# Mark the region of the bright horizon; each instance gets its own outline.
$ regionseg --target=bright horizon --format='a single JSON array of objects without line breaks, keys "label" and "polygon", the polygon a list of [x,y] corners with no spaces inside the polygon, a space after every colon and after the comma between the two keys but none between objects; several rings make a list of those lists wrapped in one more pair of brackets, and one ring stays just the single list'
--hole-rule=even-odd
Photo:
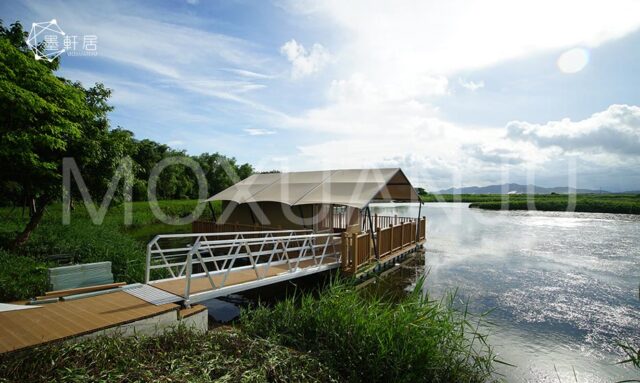
[{"label": "bright horizon", "polygon": [[254,165],[257,169],[290,171],[372,167],[401,167],[415,185],[434,191],[451,187],[514,183],[552,187],[570,185],[575,168],[575,187],[617,192],[640,189],[640,78],[637,74],[640,38],[640,3],[632,1],[582,2],[446,2],[397,2],[373,5],[368,2],[247,2],[213,3],[194,0],[174,3],[120,0],[102,3],[25,1],[0,4],[0,13],[6,26],[18,19],[28,30],[32,23],[55,19],[68,35],[97,35],[98,56],[62,56],[59,75],[88,86],[100,81],[113,90],[111,124],[133,131],[138,139],[148,138],[194,154],[216,151]]}]

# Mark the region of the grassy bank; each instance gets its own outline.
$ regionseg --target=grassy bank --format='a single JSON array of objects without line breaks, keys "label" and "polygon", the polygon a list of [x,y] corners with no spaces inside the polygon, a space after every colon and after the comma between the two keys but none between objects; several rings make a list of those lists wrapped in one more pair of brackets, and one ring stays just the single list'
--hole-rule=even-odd
[{"label": "grassy bank", "polygon": [[422,196],[423,202],[463,202],[470,203],[470,207],[491,210],[530,210],[553,211],[568,211],[625,214],[640,214],[640,195],[618,194],[577,194],[574,204],[567,195],[558,194],[538,195],[516,195],[482,194],[440,195],[428,194]]},{"label": "grassy bank", "polygon": [[264,339],[253,338],[235,330],[210,331],[205,334],[193,333],[184,329],[178,329],[155,337],[118,338],[102,337],[75,344],[55,344],[24,352],[0,356],[0,381],[14,382],[52,382],[57,381],[78,382],[95,381],[118,382],[144,382],[151,381],[184,382],[336,382],[338,375],[311,355],[294,351]]},{"label": "grassy bank", "polygon": [[[168,233],[190,232],[190,225],[168,225],[155,218],[147,202],[137,202],[132,204],[132,224],[125,226],[123,205],[115,206],[108,210],[102,224],[94,225],[83,205],[79,204],[72,213],[69,225],[62,225],[62,205],[53,205],[48,209],[42,222],[33,233],[28,243],[23,247],[11,252],[3,249],[24,225],[27,219],[22,213],[20,209],[0,208],[0,298],[0,302],[24,299],[42,294],[47,289],[46,268],[57,265],[55,259],[61,256],[80,263],[111,261],[115,281],[138,282],[143,281],[144,271],[145,245],[155,234]],[[194,200],[180,200],[178,201],[161,201],[160,205],[165,214],[177,217],[189,214],[197,204]],[[209,213],[207,209],[202,217],[208,217]]]}]

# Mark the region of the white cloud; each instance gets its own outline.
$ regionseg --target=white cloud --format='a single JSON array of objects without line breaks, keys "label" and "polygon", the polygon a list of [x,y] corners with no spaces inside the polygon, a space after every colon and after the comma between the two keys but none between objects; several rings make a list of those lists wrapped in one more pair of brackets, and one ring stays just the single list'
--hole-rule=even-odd
[{"label": "white cloud", "polygon": [[310,51],[307,51],[302,44],[297,43],[295,39],[292,39],[285,43],[280,49],[281,54],[287,57],[287,60],[292,63],[291,76],[294,79],[298,79],[317,72],[330,61],[331,57],[330,53],[320,44],[314,43]]},{"label": "white cloud", "polygon": [[234,73],[242,77],[256,79],[272,79],[276,76],[260,73],[259,73],[247,70],[233,68],[231,69],[224,69],[229,72]]},{"label": "white cloud", "polygon": [[503,165],[510,164],[520,164],[524,162],[523,153],[507,148],[493,147],[486,145],[479,145],[468,145],[463,148],[470,156],[490,164],[499,164]]},{"label": "white cloud", "polygon": [[507,124],[507,137],[513,140],[530,142],[540,148],[546,148],[555,147],[567,152],[592,153],[606,153],[624,156],[640,156],[640,107],[625,105],[611,105],[607,110],[597,113],[581,121],[572,121],[568,119],[563,119],[559,121],[551,121],[544,124],[534,124],[518,121],[513,121]]},{"label": "white cloud", "polygon": [[389,102],[408,101],[426,97],[446,95],[448,92],[449,83],[446,77],[436,75],[432,76],[424,75],[414,78],[410,81],[389,83],[373,82],[362,73],[353,73],[347,80],[332,80],[328,94],[329,100],[340,103],[383,102]]},{"label": "white cloud", "polygon": [[458,83],[464,88],[471,91],[475,91],[484,87],[485,85],[484,81],[482,80],[476,82],[469,80],[465,80],[462,78],[458,78]]},{"label": "white cloud", "polygon": [[249,135],[252,136],[256,136],[271,135],[276,134],[276,132],[272,130],[257,128],[248,128],[243,130]]},{"label": "white cloud", "polygon": [[491,0],[478,2],[459,0],[443,1],[427,1],[415,0],[386,2],[328,0],[310,7],[291,4],[290,11],[325,18],[338,29],[345,42],[339,55],[349,58],[352,65],[362,68],[368,65],[374,66],[373,71],[380,73],[391,73],[402,71],[447,74],[487,66],[510,59],[532,55],[553,49],[570,48],[577,46],[593,47],[609,40],[624,36],[640,27],[640,2],[633,0],[618,0],[613,2],[569,0],[559,2],[554,0],[525,1]]}]

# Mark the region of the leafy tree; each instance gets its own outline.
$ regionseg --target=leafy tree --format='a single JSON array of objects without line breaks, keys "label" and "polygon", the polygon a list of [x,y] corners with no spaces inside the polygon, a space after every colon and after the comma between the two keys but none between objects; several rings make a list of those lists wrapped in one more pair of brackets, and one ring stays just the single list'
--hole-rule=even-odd
[{"label": "leafy tree", "polygon": [[207,181],[210,196],[225,189],[239,181],[253,174],[254,170],[252,166],[246,163],[238,166],[236,159],[227,157],[218,153],[208,154],[210,153],[204,153],[194,158],[199,163],[205,174]]},{"label": "leafy tree", "polygon": [[238,178],[241,180],[246,178],[250,176],[254,173],[254,169],[252,165],[251,165],[247,163],[240,165],[237,169]]},{"label": "leafy tree", "polygon": [[[0,169],[3,199],[13,198],[14,202],[28,203],[31,213],[29,221],[24,229],[15,239],[11,247],[19,246],[27,241],[30,234],[40,222],[47,206],[61,195],[62,165],[63,157],[73,157],[82,170],[92,168],[87,184],[93,186],[106,184],[112,172],[111,165],[103,161],[112,157],[114,151],[121,153],[126,151],[126,145],[121,142],[122,132],[109,132],[107,114],[111,109],[107,103],[110,91],[99,84],[92,88],[86,89],[79,84],[55,76],[54,72],[59,62],[36,61],[25,45],[25,32],[17,21],[8,30],[0,25],[0,161],[3,165]],[[120,142],[120,148],[113,146],[113,142]]]},{"label": "leafy tree", "polygon": [[[134,164],[134,200],[146,200],[148,179],[155,165],[163,159],[174,156],[187,157],[186,153],[147,139],[135,140],[132,132],[121,128],[110,129],[108,115],[114,108],[107,103],[112,91],[99,84],[85,89],[81,84],[58,77],[53,73],[59,66],[58,58],[50,63],[43,60],[37,61],[26,45],[26,34],[18,21],[5,29],[0,19],[0,161],[4,166],[0,167],[0,201],[28,205],[30,210],[29,221],[10,246],[15,247],[25,243],[42,218],[46,207],[61,196],[63,158],[72,157],[78,166],[89,193],[100,196],[104,194],[121,159],[126,156],[132,157]],[[236,159],[216,153],[190,157],[200,164],[206,175],[210,194],[214,194],[251,175],[255,171],[249,163],[238,165]],[[170,165],[160,173],[157,190],[158,199],[196,198],[198,194],[197,180],[191,169],[180,165]],[[79,190],[72,190],[72,197],[79,197]]]}]

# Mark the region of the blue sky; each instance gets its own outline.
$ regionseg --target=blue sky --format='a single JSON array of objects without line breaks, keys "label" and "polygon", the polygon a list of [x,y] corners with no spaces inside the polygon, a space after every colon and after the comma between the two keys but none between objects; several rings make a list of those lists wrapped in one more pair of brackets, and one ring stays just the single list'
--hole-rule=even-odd
[{"label": "blue sky", "polygon": [[403,1],[372,4],[366,1],[289,2],[285,1],[115,1],[95,2],[29,1],[0,3],[0,17],[7,24],[19,19],[25,26],[55,18],[67,35],[98,35],[98,56],[62,56],[60,75],[90,85],[99,81],[113,89],[111,124],[129,129],[139,138],[149,138],[195,154],[217,151],[254,164],[258,169],[305,170],[352,167],[401,166],[415,183],[432,189],[506,182],[535,183],[544,186],[570,185],[616,191],[640,189],[640,77],[637,72],[640,55],[640,3],[636,1],[503,1],[465,2]]}]

